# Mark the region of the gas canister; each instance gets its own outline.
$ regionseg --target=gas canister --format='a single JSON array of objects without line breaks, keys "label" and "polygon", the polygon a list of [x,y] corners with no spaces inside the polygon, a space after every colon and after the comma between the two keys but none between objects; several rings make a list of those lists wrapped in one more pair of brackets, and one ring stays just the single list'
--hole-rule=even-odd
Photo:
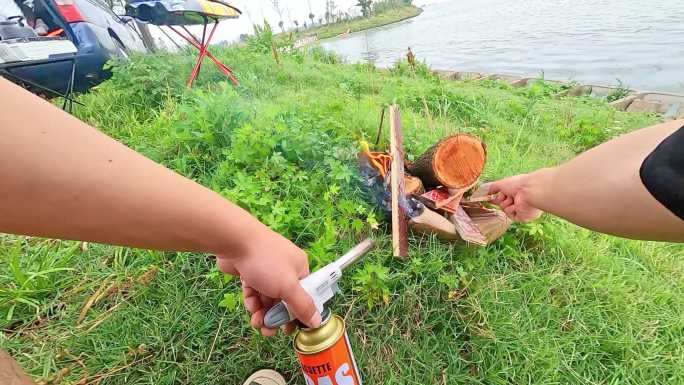
[{"label": "gas canister", "polygon": [[307,385],[362,385],[360,377],[345,328],[344,320],[336,315],[332,315],[330,311],[326,309],[323,313],[323,320],[319,327],[310,329],[302,328],[297,332],[294,338],[294,346]]}]

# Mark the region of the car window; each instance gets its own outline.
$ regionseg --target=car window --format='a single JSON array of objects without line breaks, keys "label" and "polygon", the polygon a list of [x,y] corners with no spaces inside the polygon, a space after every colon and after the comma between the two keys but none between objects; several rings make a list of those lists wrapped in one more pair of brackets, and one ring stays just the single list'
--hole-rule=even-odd
[{"label": "car window", "polygon": [[12,0],[0,0],[0,20],[5,19],[16,16],[23,16],[22,12],[16,3]]}]

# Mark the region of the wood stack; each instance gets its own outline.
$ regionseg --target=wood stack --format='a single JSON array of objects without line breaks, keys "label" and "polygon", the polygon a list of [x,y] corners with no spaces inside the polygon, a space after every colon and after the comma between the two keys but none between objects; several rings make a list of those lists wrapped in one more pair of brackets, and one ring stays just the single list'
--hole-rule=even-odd
[{"label": "wood stack", "polygon": [[[404,158],[399,112],[397,106],[390,106],[390,152],[371,152],[366,148],[359,155],[382,176],[390,191],[391,199],[394,256],[405,257],[409,254],[407,248],[406,222],[413,232],[433,234],[444,240],[462,240],[483,247],[501,237],[510,225],[510,221],[502,211],[486,203],[495,198],[482,189],[475,188],[486,163],[486,146],[477,138],[467,134],[460,133],[442,139],[427,150],[410,165]],[[419,210],[406,215],[405,201],[414,198],[418,200],[425,206]]]}]

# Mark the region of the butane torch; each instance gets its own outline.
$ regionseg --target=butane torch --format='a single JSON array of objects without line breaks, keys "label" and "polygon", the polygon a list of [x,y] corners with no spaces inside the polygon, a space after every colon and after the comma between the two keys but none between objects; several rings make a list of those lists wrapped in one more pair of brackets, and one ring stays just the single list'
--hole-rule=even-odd
[{"label": "butane torch", "polygon": [[[325,303],[332,298],[334,294],[338,291],[337,281],[341,278],[343,269],[350,265],[374,247],[374,241],[369,238],[358,244],[337,260],[310,274],[299,282],[306,292],[311,296],[316,307],[319,312],[323,313]],[[286,324],[295,319],[289,311],[285,302],[279,302],[267,311],[264,318],[264,323],[267,328],[275,328]]]}]

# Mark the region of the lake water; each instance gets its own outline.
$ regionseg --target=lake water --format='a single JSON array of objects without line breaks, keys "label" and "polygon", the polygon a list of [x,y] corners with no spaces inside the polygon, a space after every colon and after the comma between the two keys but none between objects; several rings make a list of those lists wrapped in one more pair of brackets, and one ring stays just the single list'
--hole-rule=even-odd
[{"label": "lake water", "polygon": [[684,93],[684,0],[455,0],[425,5],[423,13],[417,17],[403,22],[322,42],[323,47],[337,52],[352,61],[373,59],[378,66],[389,66],[400,57],[404,57],[409,45],[419,60],[425,60],[431,68],[481,72],[492,72],[536,76],[543,72],[547,79],[571,79],[584,83],[617,85],[617,78],[630,88]]}]

